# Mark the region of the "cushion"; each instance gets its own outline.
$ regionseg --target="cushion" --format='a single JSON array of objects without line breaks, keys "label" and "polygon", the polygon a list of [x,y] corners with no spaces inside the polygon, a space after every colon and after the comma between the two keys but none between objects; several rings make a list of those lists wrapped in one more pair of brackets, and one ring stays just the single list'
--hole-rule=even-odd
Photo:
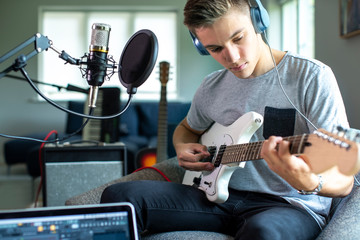
[{"label": "cushion", "polygon": [[139,127],[138,110],[136,109],[136,105],[133,103],[131,103],[127,110],[120,116],[120,127],[119,125],[120,130],[120,134],[121,136],[132,135],[139,135],[139,130],[138,132]]},{"label": "cushion", "polygon": [[[72,114],[67,114],[66,128],[65,131],[68,134],[70,134],[78,130],[79,128],[83,123],[83,118],[79,116]],[[68,105],[68,109],[74,111],[74,112],[83,113],[84,111],[84,101],[69,101]]]},{"label": "cushion", "polygon": [[[145,104],[138,104],[138,108],[140,121],[140,134],[148,137],[157,135],[158,118],[159,104],[158,102],[148,102]],[[168,114],[167,116],[169,124],[176,125],[186,116],[188,111],[190,107],[190,103],[174,102],[168,102],[167,106],[167,110]]]},{"label": "cushion", "polygon": [[173,231],[175,232],[170,232],[153,234],[148,236],[145,236],[141,239],[146,240],[170,240],[168,239],[175,240],[200,240],[209,239],[209,240],[213,239],[220,240],[233,240],[234,238],[228,235],[227,235],[220,233],[213,232],[197,231]]},{"label": "cushion", "polygon": [[[344,198],[339,202],[335,212],[334,212],[332,217],[325,229],[322,232],[317,239],[325,240],[332,239],[358,239],[360,235],[360,229],[359,225],[360,221],[360,187],[359,182],[355,181],[355,185],[352,191],[348,196]],[[360,172],[356,176],[357,179],[360,179]]]},{"label": "cushion", "polygon": [[157,135],[158,117],[159,102],[148,102],[145,104],[138,104],[138,111],[140,122],[139,121],[140,129],[140,134],[148,137]]}]

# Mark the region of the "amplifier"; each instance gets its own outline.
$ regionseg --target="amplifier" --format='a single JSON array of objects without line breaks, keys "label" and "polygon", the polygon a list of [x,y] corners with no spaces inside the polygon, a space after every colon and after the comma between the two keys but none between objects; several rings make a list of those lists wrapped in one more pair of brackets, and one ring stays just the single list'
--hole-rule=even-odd
[{"label": "amplifier", "polygon": [[43,193],[43,202],[44,206],[64,206],[66,200],[72,197],[83,193],[97,187],[126,175],[127,163],[127,152],[124,143],[113,143],[98,145],[81,143],[83,144],[78,144],[64,145],[46,144],[43,150],[43,174],[44,178]]}]

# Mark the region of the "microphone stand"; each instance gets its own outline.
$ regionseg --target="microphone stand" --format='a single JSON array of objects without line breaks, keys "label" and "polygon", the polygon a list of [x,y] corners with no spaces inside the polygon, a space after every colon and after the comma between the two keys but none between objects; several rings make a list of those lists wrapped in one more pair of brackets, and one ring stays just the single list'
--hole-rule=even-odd
[{"label": "microphone stand", "polygon": [[[66,137],[61,139],[56,138],[56,139],[51,141],[47,140],[43,140],[31,138],[12,136],[0,133],[0,137],[4,137],[9,138],[27,140],[34,141],[44,143],[57,142],[65,140],[81,131],[86,125],[90,119],[97,119],[101,120],[114,118],[120,116],[126,111],[130,104],[132,98],[132,94],[129,94],[129,98],[124,108],[118,113],[113,115],[105,116],[92,116],[94,108],[91,107],[88,114],[83,114],[72,111],[61,106],[45,96],[36,86],[34,82],[41,84],[51,85],[59,89],[64,87],[53,84],[48,84],[37,81],[32,81],[25,69],[28,60],[39,53],[50,48],[59,54],[60,58],[73,65],[80,65],[85,63],[77,59],[73,58],[68,54],[64,51],[59,51],[52,46],[52,41],[47,38],[39,33],[37,33],[32,37],[27,40],[4,55],[0,57],[0,64],[8,59],[15,54],[29,45],[34,43],[34,50],[26,55],[22,54],[18,56],[13,64],[0,73],[0,79],[6,76],[12,78],[23,80],[25,79],[11,75],[7,75],[11,71],[20,71],[25,78],[33,89],[45,100],[50,104],[62,111],[82,117],[87,119],[78,130]],[[86,89],[82,89],[72,85],[69,85],[65,88],[72,91],[79,91],[77,92],[87,93]]]},{"label": "microphone stand", "polygon": [[[7,75],[8,72],[13,71],[20,71],[25,78],[33,89],[46,101],[50,104],[62,111],[78,116],[89,119],[95,119],[102,120],[115,118],[121,115],[126,111],[130,104],[132,99],[133,94],[129,94],[128,100],[126,104],[122,110],[116,114],[104,116],[94,116],[91,114],[83,114],[69,110],[58,104],[44,95],[36,86],[27,73],[25,69],[28,60],[37,54],[41,52],[50,48],[59,54],[59,58],[60,58],[73,65],[78,65],[85,64],[80,59],[76,59],[72,57],[64,51],[60,51],[53,47],[53,42],[46,37],[39,33],[37,33],[32,37],[27,40],[4,55],[0,57],[0,64],[24,48],[31,44],[34,44],[34,50],[27,55],[22,54],[18,56],[13,64],[2,72],[0,72],[0,79]],[[74,89],[71,85],[70,89]]]}]

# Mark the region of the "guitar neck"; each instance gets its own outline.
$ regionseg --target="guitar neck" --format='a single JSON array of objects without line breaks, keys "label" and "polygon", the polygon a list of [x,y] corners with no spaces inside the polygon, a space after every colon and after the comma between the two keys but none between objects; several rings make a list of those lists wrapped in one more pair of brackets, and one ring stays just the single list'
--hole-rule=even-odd
[{"label": "guitar neck", "polygon": [[169,68],[170,64],[166,61],[162,61],[161,63],[160,61],[160,75],[161,89],[161,93],[159,105],[158,122],[157,141],[156,156],[157,162],[165,161],[168,157],[167,147],[168,133],[168,127],[167,120],[168,122],[167,109],[167,96],[166,98],[167,90],[167,84],[169,76]]},{"label": "guitar neck", "polygon": [[156,153],[158,162],[167,159],[167,134],[168,136],[167,129],[167,118],[168,120],[167,113],[167,101],[166,94],[167,90],[166,88],[166,84],[162,84],[161,89],[161,96],[159,105],[158,124],[157,146]]},{"label": "guitar neck", "polygon": [[[261,142],[256,142],[243,144],[227,145],[229,146],[224,145],[220,146],[215,162],[215,164],[220,164],[218,163],[226,164],[249,161],[261,159],[261,149],[264,141],[259,141]],[[290,154],[303,154],[304,148],[310,144],[307,140],[310,134],[301,135],[282,138],[285,140],[290,142]]]}]

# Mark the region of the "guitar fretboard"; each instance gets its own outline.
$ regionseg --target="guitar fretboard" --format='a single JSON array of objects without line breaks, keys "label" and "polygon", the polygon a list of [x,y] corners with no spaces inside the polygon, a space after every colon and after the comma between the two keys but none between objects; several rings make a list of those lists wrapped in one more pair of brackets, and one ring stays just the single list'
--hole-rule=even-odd
[{"label": "guitar fretboard", "polygon": [[157,145],[156,154],[157,158],[157,162],[160,162],[167,159],[167,134],[168,136],[167,129],[167,105],[166,92],[167,92],[166,88],[166,84],[162,84],[161,89],[161,96],[159,105],[158,124]]},{"label": "guitar fretboard", "polygon": [[[215,162],[215,164],[221,164],[219,163],[225,164],[248,161],[261,159],[261,150],[264,140],[259,142],[247,143],[243,144],[229,145],[228,146],[224,145],[220,146]],[[306,142],[310,134],[301,135],[282,138],[285,140],[290,142],[290,154],[299,154],[303,153],[305,146],[307,146],[311,143]]]},{"label": "guitar fretboard", "polygon": [[160,63],[160,72],[161,92],[159,106],[158,121],[157,140],[156,157],[156,161],[159,162],[166,160],[168,157],[167,147],[168,133],[168,125],[167,120],[168,122],[167,109],[167,84],[169,77],[169,69],[170,65],[168,61],[163,61],[161,62]]}]

